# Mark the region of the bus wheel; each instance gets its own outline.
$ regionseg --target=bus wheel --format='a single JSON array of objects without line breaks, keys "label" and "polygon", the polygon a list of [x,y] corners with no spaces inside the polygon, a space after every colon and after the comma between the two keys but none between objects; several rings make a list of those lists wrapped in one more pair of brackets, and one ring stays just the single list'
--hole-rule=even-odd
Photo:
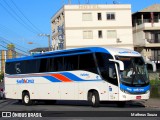
[{"label": "bus wheel", "polygon": [[28,92],[24,92],[22,98],[23,104],[27,106],[28,106],[32,104],[32,101],[30,100],[30,96]]},{"label": "bus wheel", "polygon": [[125,107],[126,103],[125,101],[118,101],[117,104],[118,107]]},{"label": "bus wheel", "polygon": [[93,107],[99,107],[100,102],[99,99],[99,95],[97,91],[92,91],[94,92],[90,92],[89,95],[88,99],[92,106]]}]

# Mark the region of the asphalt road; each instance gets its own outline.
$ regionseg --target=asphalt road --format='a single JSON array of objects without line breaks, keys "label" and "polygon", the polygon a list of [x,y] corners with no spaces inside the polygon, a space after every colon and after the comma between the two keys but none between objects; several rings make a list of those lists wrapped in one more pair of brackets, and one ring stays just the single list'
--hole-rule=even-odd
[{"label": "asphalt road", "polygon": [[[88,119],[95,120],[99,119],[98,120],[102,119],[106,120],[106,118],[109,119],[116,120],[122,117],[123,117],[123,120],[129,120],[127,119],[134,120],[139,120],[137,119],[143,120],[141,119],[150,120],[160,120],[160,117],[149,117],[131,116],[131,113],[137,114],[145,114],[149,113],[154,114],[158,113],[158,116],[160,116],[160,108],[145,107],[143,104],[135,102],[130,102],[123,108],[119,108],[113,103],[102,103],[100,107],[96,108],[91,107],[87,102],[83,101],[58,101],[54,104],[47,105],[43,102],[40,102],[35,104],[31,106],[25,106],[23,105],[19,102],[15,100],[0,100],[0,109],[1,115],[4,111],[20,113],[24,112],[28,112],[40,113],[39,116],[41,113],[42,118],[38,118],[38,120],[40,120],[44,118],[51,119],[54,117],[54,119],[66,119],[71,120],[69,119],[76,120],[90,120]],[[28,119],[26,118],[21,118],[20,116],[20,119]],[[7,118],[0,118],[3,119],[9,119]],[[13,115],[14,117],[16,116],[14,115]],[[103,117],[100,116],[102,115]]]}]

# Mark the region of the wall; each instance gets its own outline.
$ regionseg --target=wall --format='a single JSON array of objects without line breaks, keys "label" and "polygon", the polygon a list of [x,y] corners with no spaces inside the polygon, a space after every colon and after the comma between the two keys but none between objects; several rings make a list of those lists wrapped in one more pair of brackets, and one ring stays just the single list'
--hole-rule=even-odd
[{"label": "wall", "polygon": [[[132,31],[131,18],[131,14],[130,5],[91,5],[91,7],[87,6],[70,5],[66,5],[64,9],[65,9],[65,26],[66,40],[66,44],[67,48],[75,47],[88,46],[108,46],[123,47],[133,49],[133,40]],[[83,31],[85,31],[86,30],[92,30],[93,32],[93,39],[83,39]],[[112,39],[107,39],[107,30],[116,30],[117,32],[117,38]],[[92,13],[92,21],[82,21],[82,14],[85,13]],[[111,12],[115,13],[116,19],[114,20],[107,20],[106,17],[106,13],[108,13]],[[103,36],[103,38],[98,38],[98,30],[102,30]],[[101,13],[102,15],[102,20],[98,20],[97,17],[97,13]],[[120,39],[121,43],[117,43],[117,39],[118,37]]]},{"label": "wall", "polygon": [[[104,46],[102,47],[110,46],[126,48],[133,49],[133,38],[132,34],[131,13],[131,6],[126,4],[127,5],[119,4],[110,4],[112,5],[106,4],[108,5],[66,5],[60,10],[52,17],[51,22],[52,22],[57,19],[60,14],[64,13],[64,20],[60,21],[64,23],[64,27],[65,31],[64,33],[65,37],[64,36],[65,44],[64,42],[65,47],[63,48],[71,48],[89,46]],[[56,44],[58,33],[57,29],[58,23],[57,25],[51,24],[52,29],[52,33],[54,28],[55,30],[54,34],[53,32],[52,34],[53,44]],[[92,30],[93,34],[93,38],[91,39],[84,39],[83,36],[83,31],[87,31],[85,30]],[[107,38],[107,30],[116,30],[117,32],[117,37],[110,39]],[[92,20],[90,21],[83,21],[82,18],[82,14],[85,13],[92,13]],[[106,13],[111,13],[115,13],[115,20],[107,20],[106,15]],[[102,30],[103,36],[103,38],[98,38],[98,30]],[[102,16],[102,20],[98,20],[97,13],[101,13]],[[121,40],[119,41],[121,42],[117,42],[117,39]]]}]

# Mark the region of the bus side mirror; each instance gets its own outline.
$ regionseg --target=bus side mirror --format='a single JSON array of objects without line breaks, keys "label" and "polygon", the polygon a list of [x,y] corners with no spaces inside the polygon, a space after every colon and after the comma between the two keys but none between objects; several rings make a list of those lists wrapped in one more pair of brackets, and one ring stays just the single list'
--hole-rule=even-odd
[{"label": "bus side mirror", "polygon": [[153,72],[156,72],[156,64],[154,62],[150,61],[145,61],[146,64],[151,64],[153,69]]},{"label": "bus side mirror", "polygon": [[123,62],[119,60],[110,59],[108,60],[119,64],[120,71],[123,71],[124,69],[124,63]]}]

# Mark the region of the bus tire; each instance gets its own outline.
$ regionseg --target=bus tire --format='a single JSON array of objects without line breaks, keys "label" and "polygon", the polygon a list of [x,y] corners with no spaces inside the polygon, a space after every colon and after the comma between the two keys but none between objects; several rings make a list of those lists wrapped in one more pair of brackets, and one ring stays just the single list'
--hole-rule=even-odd
[{"label": "bus tire", "polygon": [[22,96],[22,100],[23,104],[27,106],[32,105],[32,100],[31,102],[30,96],[28,92],[24,92]]},{"label": "bus tire", "polygon": [[118,107],[125,107],[126,103],[125,101],[118,101],[117,104]]},{"label": "bus tire", "polygon": [[90,103],[92,107],[99,107],[100,103],[99,99],[99,95],[97,91],[92,91],[94,92],[89,92],[88,100]]}]

